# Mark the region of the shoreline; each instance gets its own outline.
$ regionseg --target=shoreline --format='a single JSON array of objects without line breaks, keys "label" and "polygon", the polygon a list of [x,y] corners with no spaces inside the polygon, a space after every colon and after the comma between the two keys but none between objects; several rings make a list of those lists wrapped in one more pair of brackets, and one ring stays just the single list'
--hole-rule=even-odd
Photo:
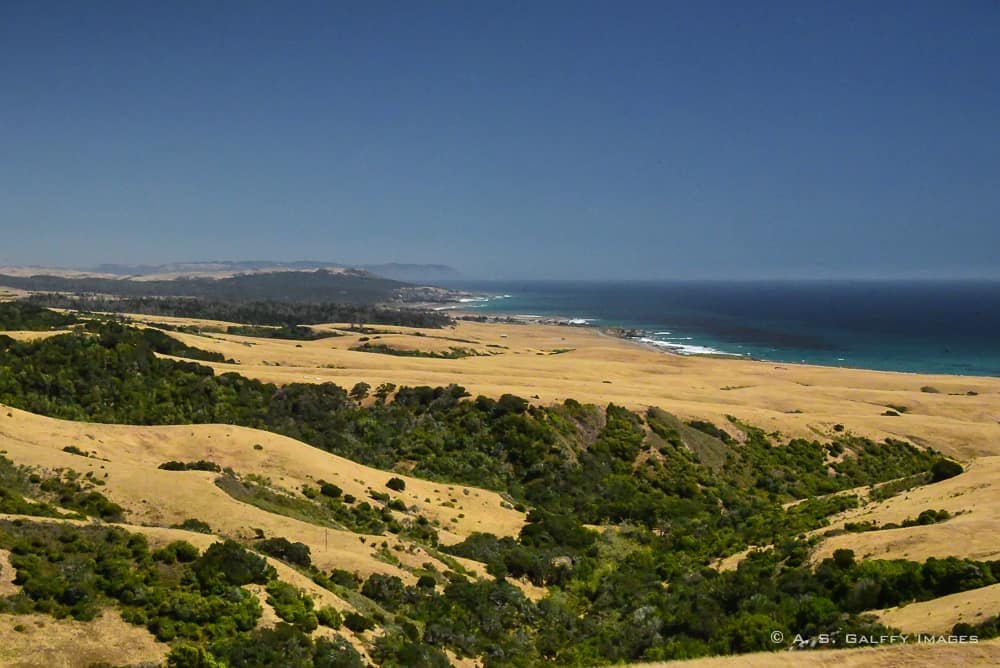
[{"label": "shoreline", "polygon": [[581,318],[560,315],[500,314],[493,312],[461,311],[459,306],[449,314],[457,320],[490,324],[541,325],[580,328],[596,331],[599,335],[606,336],[629,343],[649,351],[683,359],[697,358],[704,359],[759,362],[764,364],[787,365],[824,369],[837,369],[918,376],[929,376],[970,379],[981,378],[998,379],[999,375],[981,374],[967,374],[910,370],[884,369],[846,364],[824,364],[816,362],[772,360],[754,356],[747,353],[709,352],[692,352],[686,353],[671,349],[670,345],[660,344],[648,339],[649,330],[593,324],[595,319]]},{"label": "shoreline", "polygon": [[[730,416],[789,437],[813,438],[830,433],[840,423],[856,434],[876,439],[890,437],[928,445],[959,457],[982,456],[1000,437],[1000,378],[895,372],[698,355],[678,355],[595,326],[542,324],[540,318],[498,319],[476,314],[483,322],[459,320],[447,328],[386,327],[371,337],[391,348],[427,353],[406,356],[355,351],[364,333],[346,331],[342,336],[301,342],[223,334],[210,338],[180,332],[170,334],[192,346],[238,360],[239,367],[223,363],[206,363],[218,373],[232,372],[273,384],[331,382],[346,388],[363,381],[373,387],[385,382],[408,387],[460,385],[473,396],[498,397],[509,393],[542,405],[558,404],[568,399],[600,405],[611,403],[642,412],[655,405],[684,419],[701,419],[724,425]],[[435,357],[452,351],[456,344],[475,349],[471,355]]]}]

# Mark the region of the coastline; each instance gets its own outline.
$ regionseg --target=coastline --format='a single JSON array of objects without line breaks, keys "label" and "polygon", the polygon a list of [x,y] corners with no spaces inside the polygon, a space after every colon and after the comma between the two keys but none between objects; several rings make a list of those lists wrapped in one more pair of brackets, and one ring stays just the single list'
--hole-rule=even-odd
[{"label": "coastline", "polygon": [[634,338],[649,338],[660,351],[686,355],[716,354],[774,362],[913,373],[1000,377],[1000,350],[994,333],[1000,330],[1000,281],[858,281],[848,282],[688,281],[504,281],[449,282],[448,287],[472,292],[471,301],[442,304],[451,313],[474,313],[478,316],[539,315],[534,321],[558,323],[578,319],[593,319],[586,323],[611,330],[618,328],[635,330]]},{"label": "coastline", "polygon": [[[657,353],[684,358],[694,358],[753,361],[767,364],[788,365],[901,374],[916,376],[924,375],[971,378],[1000,378],[999,374],[981,373],[961,373],[945,371],[929,371],[909,369],[889,369],[848,363],[846,359],[838,359],[836,363],[823,363],[818,361],[770,359],[748,353],[731,352],[695,343],[683,344],[651,338],[658,333],[650,329],[597,324],[597,318],[584,318],[559,314],[538,315],[534,314],[510,314],[487,311],[466,310],[470,302],[487,302],[498,297],[479,296],[459,302],[450,302],[433,310],[447,311],[448,315],[458,320],[491,324],[527,324],[587,328]],[[430,305],[411,305],[417,308],[425,308]],[[693,342],[694,337],[679,337]],[[507,299],[511,295],[502,295]]]},{"label": "coastline", "polygon": [[[996,443],[1000,443],[1000,377],[908,373],[665,353],[662,349],[607,333],[594,326],[541,324],[524,318],[498,322],[457,321],[444,329],[380,326],[376,333],[352,332],[349,323],[318,325],[319,329],[335,328],[342,336],[306,341],[256,338],[232,334],[170,333],[188,345],[218,353],[238,364],[205,363],[219,373],[233,372],[277,385],[331,382],[346,388],[355,384],[442,387],[457,383],[473,396],[518,395],[537,405],[552,405],[571,399],[600,406],[611,403],[642,412],[655,405],[684,419],[708,420],[726,426],[731,416],[787,438],[831,438],[839,424],[854,434],[879,440],[889,437],[941,450],[959,458],[998,454]],[[363,335],[403,355],[358,351]],[[162,319],[174,323],[195,324],[195,319]]]}]

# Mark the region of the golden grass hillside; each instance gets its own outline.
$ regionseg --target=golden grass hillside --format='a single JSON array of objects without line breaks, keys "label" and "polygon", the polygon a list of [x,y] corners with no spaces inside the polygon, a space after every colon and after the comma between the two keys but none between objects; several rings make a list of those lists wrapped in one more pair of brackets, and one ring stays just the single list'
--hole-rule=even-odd
[{"label": "golden grass hillside", "polygon": [[[726,414],[783,435],[813,438],[831,434],[833,426],[841,423],[853,432],[879,439],[890,436],[933,447],[960,459],[1000,453],[1000,378],[942,376],[672,355],[602,333],[592,328],[552,325],[460,322],[440,330],[374,326],[372,333],[351,332],[348,325],[320,326],[317,330],[336,330],[340,337],[301,342],[209,333],[202,335],[171,333],[189,345],[218,352],[237,361],[238,365],[212,364],[219,371],[236,371],[246,376],[277,383],[332,381],[347,388],[358,382],[440,386],[458,382],[475,395],[497,396],[510,392],[544,405],[569,398],[600,404],[612,402],[636,409],[657,405],[682,417],[708,419],[724,424]],[[479,354],[456,359],[409,357],[349,350],[362,344],[365,336],[368,342],[408,350],[440,353],[457,346]],[[222,329],[224,324],[212,321],[134,316],[138,320]],[[883,415],[890,405],[907,409],[897,417]]]},{"label": "golden grass hillside", "polygon": [[[3,666],[35,666],[38,655],[47,657],[52,666],[80,666],[103,662],[114,663],[161,663],[169,650],[167,644],[158,642],[145,628],[124,623],[114,609],[108,608],[92,622],[60,620],[40,615],[18,615],[0,614],[0,659],[4,660]],[[324,588],[317,585],[308,577],[281,561],[270,557],[264,557],[276,569],[279,579],[307,592],[313,599],[317,607],[331,606],[342,612],[355,610],[350,604]],[[144,535],[153,547],[161,547],[178,540],[189,542],[202,551],[221,539],[217,536],[169,528],[122,523],[117,525],[131,532]],[[248,589],[258,596],[264,612],[257,626],[262,627],[274,626],[279,619],[269,604],[259,585],[247,585]],[[5,515],[0,514],[1,519],[16,519],[22,522],[87,525],[88,521]],[[341,627],[337,632],[348,640],[365,657],[367,636]],[[0,580],[0,595],[17,592],[18,586],[4,576]],[[10,573],[6,554],[0,552],[0,574]],[[316,637],[333,635],[333,631],[321,626],[312,633]],[[32,649],[37,646],[43,652],[39,655]],[[103,643],[92,640],[103,638]]]},{"label": "golden grass hillside", "polygon": [[[0,449],[17,464],[52,470],[65,467],[106,481],[101,492],[126,509],[131,523],[168,526],[193,517],[206,522],[219,534],[247,540],[260,529],[268,536],[281,536],[310,545],[315,563],[322,568],[342,567],[364,574],[387,572],[412,579],[411,575],[372,559],[373,547],[385,541],[404,563],[416,567],[436,560],[418,546],[403,546],[396,537],[368,536],[326,528],[250,506],[233,499],[213,483],[218,474],[198,471],[167,471],[156,468],[165,461],[206,459],[239,472],[270,478],[272,486],[300,496],[302,486],[324,478],[360,499],[367,498],[369,490],[386,491],[385,484],[393,474],[360,465],[280,435],[227,425],[143,427],[81,423],[51,419],[6,407],[0,410]],[[446,485],[398,475],[407,482],[405,491],[393,493],[404,500],[412,514],[421,514],[440,523],[443,542],[458,542],[471,532],[487,530],[504,535],[516,535],[523,523],[524,515],[509,508],[496,493],[458,485]],[[62,451],[69,445],[91,453],[91,458]]]},{"label": "golden grass hillside", "polygon": [[[995,537],[1000,534],[1000,482],[1000,433],[1000,378],[941,376],[672,355],[602,333],[592,328],[536,324],[480,323],[459,321],[442,330],[379,326],[361,334],[342,323],[315,327],[343,335],[304,343],[212,333],[201,335],[171,333],[192,346],[221,352],[240,364],[212,364],[218,371],[229,370],[270,382],[334,382],[349,388],[354,382],[440,385],[456,381],[474,394],[498,395],[508,391],[544,404],[569,398],[600,404],[613,402],[638,410],[657,405],[686,418],[710,419],[724,425],[728,414],[789,437],[824,438],[833,435],[833,425],[877,439],[894,436],[964,460],[969,470],[958,478],[916,489],[881,503],[868,503],[839,517],[825,530],[838,528],[848,521],[900,522],[927,509],[945,509],[957,516],[941,524],[832,536],[822,542],[813,558],[822,559],[841,547],[855,550],[859,558],[923,558],[953,556],[994,560],[1000,553]],[[967,591],[956,596],[955,607],[936,616],[936,627],[945,629],[969,616],[961,611],[1000,611],[1000,597]],[[480,354],[458,359],[435,359],[353,351],[364,340],[400,349],[441,352],[457,346]],[[223,330],[221,323],[173,318],[146,321],[194,325]],[[883,416],[890,405],[907,409],[899,416]],[[735,567],[741,556],[726,559],[725,567]]]},{"label": "golden grass hillside", "polygon": [[962,668],[983,667],[1000,665],[1000,640],[973,644],[919,644],[911,643],[859,649],[763,653],[662,663],[632,664],[637,668],[909,668],[917,666],[934,666],[938,668]]},{"label": "golden grass hillside", "polygon": [[[349,389],[354,383],[438,386],[457,382],[475,395],[517,394],[543,405],[570,398],[598,404],[616,403],[638,410],[657,405],[684,418],[708,419],[723,425],[728,414],[786,437],[827,438],[838,424],[852,432],[878,439],[890,436],[937,449],[964,461],[965,474],[839,515],[820,534],[853,521],[900,522],[928,509],[944,509],[956,516],[940,524],[824,537],[814,557],[819,560],[840,548],[851,548],[861,558],[924,558],[951,556],[1000,559],[1000,524],[1000,379],[909,374],[669,355],[586,328],[535,324],[459,323],[443,330],[374,326],[364,333],[336,323],[317,327],[341,335],[314,341],[290,341],[223,334],[229,323],[135,316],[136,320],[203,327],[203,334],[170,333],[191,346],[221,353],[238,364],[210,364],[219,372],[232,371],[268,382],[333,382]],[[344,568],[361,574],[388,573],[414,582],[414,571],[429,563],[442,572],[450,568],[437,553],[393,536],[362,536],[264,510],[233,499],[215,484],[218,474],[198,471],[166,471],[156,468],[167,460],[207,460],[268,482],[275,490],[301,496],[302,487],[326,479],[361,500],[385,489],[391,473],[363,466],[283,436],[229,425],[146,427],[67,422],[0,406],[0,451],[16,463],[48,470],[72,469],[105,482],[100,491],[127,510],[127,529],[144,533],[156,544],[182,537],[203,549],[220,535],[250,541],[260,533],[306,543],[319,569]],[[441,542],[454,544],[477,530],[515,537],[526,520],[495,492],[404,477],[406,490],[392,493],[404,501],[411,516],[422,515],[437,523]],[[678,663],[692,668],[799,665],[1000,665],[1000,644],[985,643],[975,646],[911,646],[841,652],[765,654]],[[956,621],[974,622],[1000,613],[1000,585],[880,612],[882,620],[907,632],[947,632]],[[111,653],[111,661],[158,660],[166,648],[127,624],[116,630],[95,625],[120,623],[116,615],[107,613],[89,626],[48,622],[54,641],[38,645],[47,664],[74,665],[65,645],[90,634],[109,633],[139,654]],[[308,591],[321,603],[347,610],[351,606],[289,567],[273,560],[284,579]],[[18,622],[0,614],[0,647],[24,649],[27,639],[44,634],[12,630]],[[351,350],[365,340],[401,351],[468,355],[455,360]],[[190,517],[209,523],[215,536],[166,529]],[[483,564],[456,559],[466,569],[483,574]],[[906,407],[901,416],[883,416],[889,406]],[[63,451],[68,445],[89,453],[89,457]],[[520,583],[535,599],[545,592]],[[360,651],[363,640],[345,633]],[[14,585],[0,577],[0,592]],[[22,333],[18,338],[52,334]]]},{"label": "golden grass hillside", "polygon": [[[373,573],[396,575],[411,583],[417,579],[412,570],[430,565],[444,573],[456,562],[474,573],[484,574],[483,564],[451,557],[446,564],[425,548],[392,535],[377,536],[332,529],[271,512],[235,500],[213,483],[218,474],[199,471],[167,471],[156,468],[165,461],[207,459],[240,472],[271,478],[273,487],[300,496],[302,486],[324,478],[363,500],[370,490],[383,491],[391,475],[329,454],[289,438],[255,430],[224,425],[145,427],[70,422],[43,417],[0,405],[0,452],[17,464],[45,471],[72,470],[105,482],[97,489],[126,510],[125,529],[146,535],[153,547],[184,539],[203,550],[222,536],[252,542],[256,535],[279,536],[309,545],[313,563],[325,572],[340,567],[365,578]],[[47,626],[37,627],[35,617],[0,615],[0,665],[37,666],[32,657],[45,657],[49,665],[76,666],[99,662],[161,662],[168,649],[142,629],[124,623],[112,609],[95,621],[86,623],[37,618]],[[445,485],[399,475],[406,483],[406,489],[392,494],[404,500],[412,513],[421,513],[443,525],[439,535],[444,542],[461,540],[473,531],[486,530],[514,536],[523,524],[524,515],[510,509],[496,493],[469,487]],[[282,579],[310,593],[318,607],[330,605],[342,611],[353,609],[350,603],[313,583],[309,578],[280,561],[268,558]],[[208,523],[214,534],[209,535],[167,528],[191,517]],[[7,553],[0,554],[0,594],[14,593]],[[364,655],[366,639],[343,629],[338,630]],[[76,520],[4,516],[31,522],[84,523]],[[277,618],[260,596],[265,612],[261,624],[274,624]],[[77,639],[103,636],[113,639],[104,645]],[[89,457],[62,451],[70,445],[89,453]],[[526,593],[537,597],[541,591],[525,583]],[[322,626],[314,634],[333,633]],[[35,642],[40,653],[28,651]]]}]

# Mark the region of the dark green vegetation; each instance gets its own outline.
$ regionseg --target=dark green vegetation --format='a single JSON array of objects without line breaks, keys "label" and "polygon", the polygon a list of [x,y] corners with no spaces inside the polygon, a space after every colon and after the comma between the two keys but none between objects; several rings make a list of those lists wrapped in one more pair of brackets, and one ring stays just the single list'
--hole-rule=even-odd
[{"label": "dark green vegetation", "polygon": [[426,351],[396,348],[386,344],[366,342],[350,348],[352,351],[373,353],[407,357],[415,357],[445,359],[458,359],[473,356],[484,356],[485,354],[466,348],[451,346],[448,351]]},{"label": "dark green vegetation", "polygon": [[190,346],[156,329],[148,328],[139,329],[129,328],[119,323],[90,320],[83,325],[83,331],[97,334],[103,338],[120,336],[125,337],[141,337],[144,344],[151,351],[159,354],[203,361],[225,363],[234,363],[233,359],[227,359],[220,353],[207,351]]},{"label": "dark green vegetation", "polygon": [[174,280],[157,280],[139,281],[103,278],[68,278],[44,275],[27,277],[0,275],[0,285],[32,291],[113,295],[119,297],[171,297],[182,296],[230,302],[242,302],[260,300],[285,300],[315,303],[335,300],[351,304],[368,304],[395,300],[407,284],[382,278],[363,272],[334,272],[320,270],[313,272],[292,271],[252,274],[243,274],[221,279],[201,278],[181,278]]},{"label": "dark green vegetation", "polygon": [[[126,622],[147,627],[160,641],[175,643],[168,665],[180,667],[207,666],[209,656],[227,665],[361,666],[359,655],[342,640],[313,642],[306,632],[316,627],[316,616],[311,612],[312,602],[278,579],[265,560],[232,541],[214,544],[203,553],[183,540],[151,552],[145,537],[116,528],[81,527],[2,521],[0,525],[0,547],[11,551],[10,562],[16,572],[15,582],[22,591],[0,599],[0,611],[18,613],[44,613],[59,618],[69,617],[84,621],[93,619],[104,607],[117,606]],[[254,631],[262,610],[259,600],[241,586],[253,583],[266,585],[282,618],[291,617],[294,624],[271,631]],[[309,662],[254,663],[251,657],[278,656],[288,647],[296,647],[296,656],[308,648]],[[318,652],[327,658],[322,663],[316,659]]]},{"label": "dark green vegetation", "polygon": [[899,524],[891,523],[880,525],[872,521],[851,522],[845,523],[844,530],[848,532],[858,533],[862,532],[903,528],[918,526],[924,526],[947,521],[953,517],[949,511],[928,509],[921,512],[918,516],[905,519]]},{"label": "dark green vegetation", "polygon": [[[270,481],[253,475],[240,478],[228,471],[227,474],[216,479],[216,485],[236,500],[255,506],[263,510],[320,526],[368,534],[380,535],[390,533],[433,547],[438,544],[438,534],[435,525],[424,516],[407,514],[409,509],[400,499],[372,490],[368,493],[372,502],[359,500],[349,495],[342,495],[340,487],[320,481],[321,489],[306,486],[302,490],[302,496],[294,496],[270,485]],[[297,559],[286,558],[287,551],[282,549],[282,553],[267,552],[290,563],[309,566]]]},{"label": "dark green vegetation", "polygon": [[0,330],[11,331],[23,330],[40,331],[65,328],[77,324],[78,321],[75,316],[60,313],[29,303],[21,301],[0,302]]},{"label": "dark green vegetation", "polygon": [[210,525],[203,521],[193,518],[189,518],[172,527],[178,529],[207,534],[211,534],[212,532]]},{"label": "dark green vegetation", "polygon": [[975,624],[963,623],[959,623],[954,626],[952,632],[954,635],[975,636],[980,640],[985,640],[1000,637],[1000,614]]},{"label": "dark green vegetation", "polygon": [[[235,363],[232,359],[225,358],[221,353],[207,351],[187,345],[156,329],[142,329],[142,336],[153,351],[157,353],[202,361],[226,363]],[[99,331],[111,331],[106,324]]]},{"label": "dark green vegetation", "polygon": [[931,470],[932,482],[939,482],[956,476],[964,472],[963,468],[959,463],[949,459],[943,458],[935,462]]},{"label": "dark green vegetation", "polygon": [[333,332],[319,332],[307,327],[299,325],[284,325],[277,327],[268,327],[248,325],[242,326],[231,326],[226,329],[227,334],[232,334],[252,337],[291,340],[308,341],[339,337],[344,334]]},{"label": "dark green vegetation", "polygon": [[[102,494],[94,489],[100,483],[91,476],[81,476],[73,471],[59,471],[43,476],[16,465],[5,457],[0,456],[0,513],[79,519],[93,517],[108,521],[119,521],[123,519],[123,509],[110,501]],[[26,496],[37,501],[28,501]]]},{"label": "dark green vegetation", "polygon": [[442,327],[451,323],[450,318],[440,312],[395,308],[362,304],[335,302],[312,303],[275,300],[236,302],[225,302],[183,297],[142,297],[118,299],[95,296],[72,296],[48,294],[31,296],[30,302],[37,305],[91,312],[133,313],[154,316],[171,316],[218,320],[258,326],[297,326],[324,323],[363,323],[431,328]]},{"label": "dark green vegetation", "polygon": [[220,466],[213,462],[205,460],[200,460],[192,462],[170,461],[162,463],[158,467],[159,469],[173,471],[186,471],[193,470],[198,471],[219,472],[222,470]]},{"label": "dark green vegetation", "polygon": [[[516,539],[477,534],[446,552],[486,562],[491,579],[474,580],[456,569],[443,574],[426,571],[413,587],[389,576],[371,576],[358,590],[349,573],[314,573],[308,551],[286,539],[266,538],[259,547],[309,572],[314,581],[362,605],[341,620],[349,630],[384,629],[372,653],[384,665],[442,665],[444,649],[482,659],[486,666],[585,665],[773,649],[772,630],[805,634],[836,631],[881,632],[863,613],[877,608],[992,584],[1000,573],[998,564],[954,559],[858,562],[846,551],[811,568],[806,561],[811,546],[802,534],[825,525],[831,515],[859,504],[852,488],[880,483],[923,484],[956,471],[937,454],[894,439],[879,443],[842,433],[830,442],[795,440],[780,446],[761,430],[734,420],[724,429],[702,422],[686,424],[655,408],[641,415],[614,405],[596,407],[571,400],[543,409],[515,396],[469,398],[461,386],[387,389],[364,407],[334,384],[274,386],[185,362],[157,358],[140,331],[105,324],[96,336],[64,335],[32,343],[0,343],[0,402],[59,417],[145,424],[220,422],[269,429],[366,464],[451,483],[483,486],[506,494],[510,504],[530,508],[528,523]],[[337,486],[323,482],[295,497],[271,489],[260,480],[224,475],[216,483],[234,497],[275,512],[321,524],[339,524],[358,531],[409,529],[393,517],[393,498],[380,489],[369,492],[376,505],[345,497]],[[271,587],[288,626],[265,641],[270,644],[321,621],[319,614],[288,588]],[[237,646],[238,627],[225,640],[191,630],[192,651],[224,652]],[[735,571],[720,573],[711,564],[752,545],[773,546],[750,554]],[[509,579],[525,578],[550,590],[538,604],[527,599]],[[177,549],[168,567],[196,572],[190,586],[205,587],[197,566],[208,554],[185,566]],[[317,664],[316,643],[300,651],[305,665]],[[616,531],[597,532],[584,525],[615,525]],[[463,493],[456,487],[453,502],[460,506]]]}]

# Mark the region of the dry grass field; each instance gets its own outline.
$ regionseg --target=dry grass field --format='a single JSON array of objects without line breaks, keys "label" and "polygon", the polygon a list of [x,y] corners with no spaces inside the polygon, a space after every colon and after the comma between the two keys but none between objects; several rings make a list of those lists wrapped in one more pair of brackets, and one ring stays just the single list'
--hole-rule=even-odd
[{"label": "dry grass field", "polygon": [[[184,539],[203,550],[222,536],[250,540],[260,530],[267,536],[280,536],[309,545],[313,563],[325,571],[339,567],[366,577],[374,572],[396,575],[411,583],[417,578],[407,569],[432,564],[442,572],[450,567],[424,548],[391,535],[369,536],[326,528],[254,507],[233,499],[213,483],[218,474],[198,471],[164,471],[156,467],[166,460],[208,459],[245,473],[271,477],[273,488],[300,495],[301,486],[323,478],[336,483],[346,492],[365,499],[368,490],[384,491],[390,474],[353,463],[290,439],[257,430],[218,425],[198,425],[178,427],[139,427],[69,422],[47,418],[0,406],[0,452],[19,464],[46,470],[71,469],[103,480],[102,493],[126,509],[126,530],[146,535],[153,546]],[[439,534],[443,541],[459,541],[477,529],[515,535],[524,521],[523,514],[502,507],[499,495],[471,487],[440,485],[400,475],[407,482],[406,490],[393,493],[445,527]],[[78,666],[101,661],[128,662],[161,661],[167,646],[155,642],[144,629],[140,635],[111,612],[100,619],[88,624],[48,620],[52,640],[43,646],[41,655],[53,665]],[[349,604],[276,559],[269,559],[282,579],[310,593],[319,608],[330,604],[341,611],[353,609]],[[10,657],[36,656],[26,650],[25,622],[21,616],[0,615],[0,647],[8,648]],[[79,663],[71,648],[77,636],[113,633],[116,641],[100,651],[86,649],[87,663]],[[211,525],[214,536],[164,527],[195,517]],[[15,592],[6,553],[0,553],[0,596]],[[364,655],[364,642],[343,628],[339,631]],[[483,575],[484,567],[475,561],[454,559],[470,570]],[[272,624],[278,619],[261,598],[265,611],[261,624]],[[89,452],[90,458],[62,451],[69,444]],[[398,565],[386,561],[379,548],[384,541]],[[67,520],[20,517],[31,522],[78,522]],[[37,663],[6,663],[0,649],[0,665],[42,665]],[[542,591],[525,584],[526,593],[537,597]],[[132,647],[131,652],[115,652],[119,645]],[[321,626],[317,634],[331,632]]]},{"label": "dry grass field", "polygon": [[859,649],[766,653],[662,663],[634,664],[635,668],[904,668],[928,666],[939,668],[981,668],[1000,665],[1000,640],[974,644],[916,644],[912,642],[906,644]]},{"label": "dry grass field", "polygon": [[[444,330],[375,326],[363,334],[335,324],[316,327],[342,335],[314,341],[288,341],[221,334],[229,323],[134,316],[137,321],[199,325],[203,334],[171,334],[193,346],[221,353],[238,364],[211,364],[218,372],[231,371],[270,382],[333,382],[348,388],[357,382],[420,385],[461,384],[473,394],[497,396],[508,391],[544,405],[570,398],[598,404],[617,403],[637,410],[656,405],[685,418],[701,418],[725,425],[727,414],[787,437],[825,438],[841,423],[850,432],[881,439],[890,436],[935,448],[966,463],[965,474],[844,513],[819,534],[859,519],[896,524],[927,509],[946,509],[956,517],[935,525],[836,535],[823,540],[814,558],[823,558],[842,546],[853,549],[860,558],[1000,557],[1000,379],[909,374],[669,355],[586,328],[535,324],[460,323]],[[412,583],[414,570],[429,562],[446,571],[437,554],[394,536],[366,536],[326,528],[239,502],[214,484],[215,472],[158,470],[163,461],[206,459],[268,482],[274,489],[301,496],[302,487],[324,478],[360,499],[385,488],[392,474],[363,466],[279,435],[228,425],[145,427],[66,422],[0,406],[0,451],[18,464],[50,470],[69,468],[105,481],[101,492],[126,509],[127,527],[163,544],[180,536],[202,548],[221,536],[250,539],[259,532],[306,543],[319,568],[395,574]],[[0,615],[0,665],[83,665],[77,661],[159,661],[167,650],[142,629],[122,623],[115,614],[107,613],[90,624]],[[494,492],[403,477],[407,488],[398,494],[414,517],[419,513],[438,523],[442,543],[458,542],[477,530],[514,537],[526,520]],[[1000,644],[986,643],[974,646],[907,646],[867,650],[753,655],[681,663],[692,668],[778,666],[833,666],[1000,665]],[[956,621],[974,621],[1000,613],[1000,585],[881,612],[882,621],[909,632],[947,632]],[[320,603],[346,610],[350,605],[274,559],[282,578],[310,592]],[[457,348],[471,354],[454,360],[353,351],[364,339],[399,350],[444,354]],[[216,536],[165,529],[190,517],[208,522]],[[5,554],[0,553],[0,596],[12,588]],[[889,405],[907,408],[898,417],[882,416]],[[89,452],[89,458],[62,451],[68,445]],[[52,332],[16,333],[17,339],[52,335]],[[483,565],[464,560],[463,566],[482,574]],[[527,593],[536,598],[545,592],[522,584]],[[382,542],[397,561],[385,560]],[[362,640],[342,631],[361,650]],[[264,621],[277,619],[265,608]],[[104,635],[112,642],[91,642]]]},{"label": "dry grass field", "polygon": [[[591,328],[554,325],[458,322],[454,327],[439,330],[373,326],[377,333],[357,334],[340,324],[317,327],[344,333],[341,337],[300,342],[209,333],[205,335],[177,334],[186,344],[222,353],[238,365],[214,364],[215,368],[277,383],[330,381],[348,387],[357,382],[436,386],[458,383],[474,394],[495,396],[509,391],[544,405],[570,398],[600,404],[612,402],[633,408],[658,406],[681,416],[724,422],[729,414],[773,432],[812,438],[830,434],[834,424],[843,424],[855,433],[876,438],[891,436],[934,448],[962,459],[1000,453],[1000,378],[941,376],[671,355],[605,334]],[[398,349],[442,353],[454,347],[475,351],[479,355],[453,359],[410,357],[349,350],[360,345],[364,336],[369,344],[382,344]],[[135,316],[137,320],[222,327],[220,322]],[[883,416],[890,405],[905,407],[907,412],[895,417]]]},{"label": "dry grass field", "polygon": [[874,502],[836,516],[830,526],[817,533],[844,526],[844,522],[873,521],[880,525],[892,523],[899,524],[905,519],[914,518],[927,509],[946,510],[955,517],[943,523],[838,535],[826,539],[814,556],[817,560],[830,556],[836,548],[852,548],[860,558],[903,558],[922,561],[930,557],[963,556],[979,560],[1000,560],[1000,543],[997,539],[1000,514],[1000,457],[985,457],[972,461],[964,474],[938,483],[919,487],[882,502]]},{"label": "dry grass field", "polygon": [[107,611],[92,622],[80,622],[72,620],[58,620],[42,615],[0,615],[0,664],[6,668],[37,668],[42,665],[51,668],[75,668],[101,663],[117,665],[125,664],[158,663],[164,660],[169,649],[168,645],[158,642],[145,628],[125,623],[115,611]]}]

